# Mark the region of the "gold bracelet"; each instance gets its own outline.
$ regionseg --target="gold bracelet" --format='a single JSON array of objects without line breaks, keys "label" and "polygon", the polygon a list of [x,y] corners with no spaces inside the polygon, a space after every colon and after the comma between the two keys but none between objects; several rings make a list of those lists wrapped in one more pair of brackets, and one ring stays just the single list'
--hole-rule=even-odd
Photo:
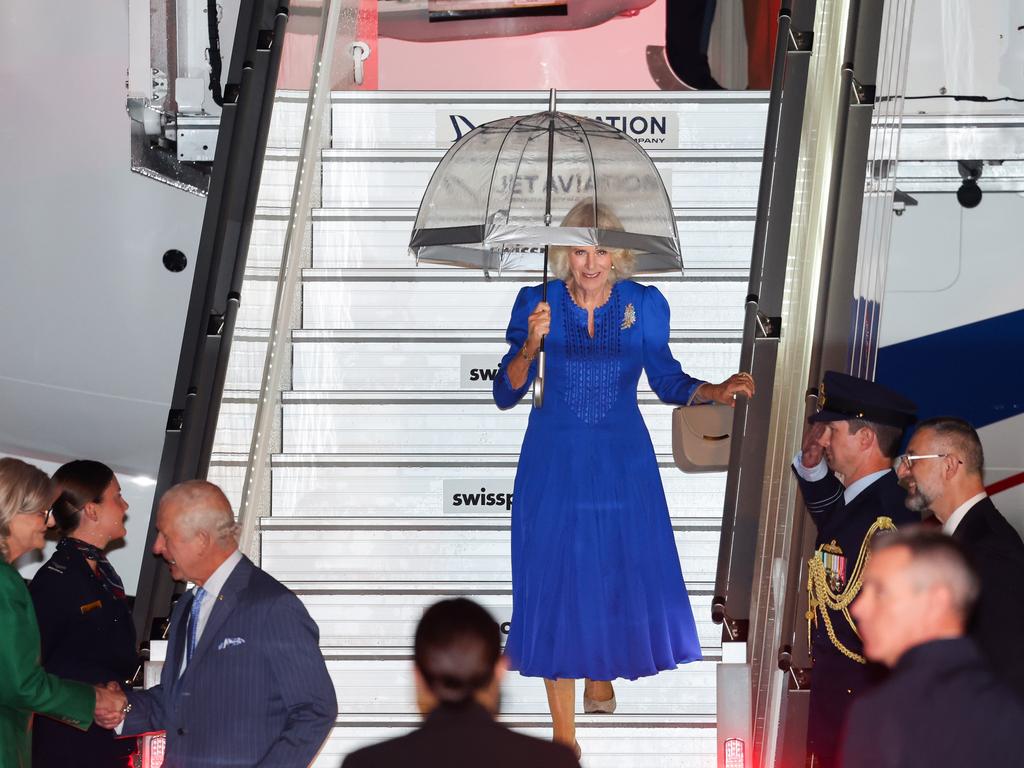
[{"label": "gold bracelet", "polygon": [[532,362],[532,360],[536,358],[537,354],[537,350],[532,354],[527,354],[527,347],[525,343],[519,352],[522,358],[528,362]]}]

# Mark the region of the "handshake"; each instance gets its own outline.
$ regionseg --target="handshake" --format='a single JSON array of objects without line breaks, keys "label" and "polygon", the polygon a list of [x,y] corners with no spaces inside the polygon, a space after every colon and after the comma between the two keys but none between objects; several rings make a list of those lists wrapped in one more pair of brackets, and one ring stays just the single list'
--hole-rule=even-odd
[{"label": "handshake", "polygon": [[108,729],[113,729],[122,722],[129,708],[125,694],[118,683],[112,681],[103,686],[94,686],[96,696],[94,720],[99,726]]}]

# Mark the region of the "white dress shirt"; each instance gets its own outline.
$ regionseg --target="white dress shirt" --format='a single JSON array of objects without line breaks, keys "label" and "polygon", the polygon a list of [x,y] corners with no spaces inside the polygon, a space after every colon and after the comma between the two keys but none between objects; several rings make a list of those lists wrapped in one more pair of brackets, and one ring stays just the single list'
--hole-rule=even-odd
[{"label": "white dress shirt", "polygon": [[[236,549],[211,575],[202,586],[206,593],[200,606],[196,629],[196,645],[198,648],[199,642],[210,615],[226,582],[235,568],[242,558],[242,553]],[[187,646],[181,660],[179,676],[183,673],[187,665]],[[195,593],[197,588],[193,588],[193,600]],[[186,647],[189,639],[186,637]]]},{"label": "white dress shirt", "polygon": [[943,524],[942,529],[945,534],[952,535],[969,510],[976,504],[987,497],[987,493],[983,491],[972,497],[959,506]]},{"label": "white dress shirt", "polygon": [[[827,475],[829,470],[824,456],[815,467],[806,468],[802,463],[802,451],[798,451],[793,461],[793,465],[798,475],[803,479],[809,482],[815,482],[824,479]],[[883,469],[867,475],[850,484],[844,491],[844,501],[847,506],[865,489],[878,479],[890,471],[889,469]]]}]

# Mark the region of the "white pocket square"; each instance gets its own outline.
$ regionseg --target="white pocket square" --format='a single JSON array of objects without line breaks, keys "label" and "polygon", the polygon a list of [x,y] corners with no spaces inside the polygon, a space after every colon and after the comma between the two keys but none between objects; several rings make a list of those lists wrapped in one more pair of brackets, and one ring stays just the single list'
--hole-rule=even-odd
[{"label": "white pocket square", "polygon": [[245,639],[240,637],[233,638],[224,638],[218,646],[216,650],[220,651],[232,646],[237,646],[245,644]]}]

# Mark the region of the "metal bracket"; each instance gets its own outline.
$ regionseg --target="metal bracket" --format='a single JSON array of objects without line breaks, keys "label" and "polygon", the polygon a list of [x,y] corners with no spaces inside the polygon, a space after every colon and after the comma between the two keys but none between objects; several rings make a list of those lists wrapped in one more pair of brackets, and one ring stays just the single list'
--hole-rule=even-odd
[{"label": "metal bracket", "polygon": [[860,83],[855,78],[853,81],[853,89],[854,103],[860,105],[868,105],[875,103],[876,93],[876,85]]},{"label": "metal bracket", "polygon": [[223,334],[225,321],[225,315],[221,313],[211,314],[208,319],[207,332],[206,336],[220,336]]},{"label": "metal bracket", "polygon": [[203,162],[212,163],[214,159],[218,137],[220,118],[207,116],[187,116],[179,115],[175,129],[176,154],[179,161],[190,162]]},{"label": "metal bracket", "polygon": [[759,310],[756,314],[757,327],[755,336],[755,340],[781,340],[781,316],[768,316]]},{"label": "metal bracket", "polygon": [[353,59],[354,73],[354,81],[357,86],[362,85],[364,81],[364,67],[363,62],[370,56],[370,46],[366,43],[362,41],[355,41],[349,45],[350,53]]},{"label": "metal bracket", "polygon": [[184,409],[170,409],[168,415],[166,427],[166,431],[171,432],[179,432],[183,429],[184,421]]},{"label": "metal bracket", "polygon": [[813,31],[799,31],[791,30],[789,38],[789,52],[810,52],[813,47]]},{"label": "metal bracket", "polygon": [[907,207],[918,206],[918,201],[914,197],[898,189],[894,189],[893,212],[898,216],[902,215]]}]

